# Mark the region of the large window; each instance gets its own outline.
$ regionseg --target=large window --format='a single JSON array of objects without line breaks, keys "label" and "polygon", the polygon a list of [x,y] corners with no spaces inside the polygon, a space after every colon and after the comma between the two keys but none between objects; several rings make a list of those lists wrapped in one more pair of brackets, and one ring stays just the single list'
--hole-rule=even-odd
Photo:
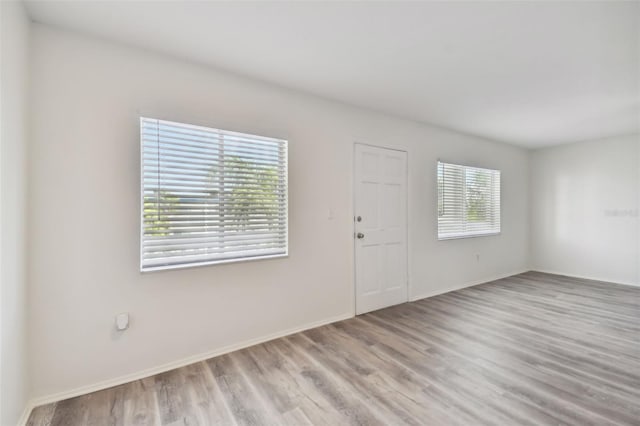
[{"label": "large window", "polygon": [[287,141],[149,118],[141,118],[142,199],[141,268],[144,271],[287,255]]},{"label": "large window", "polygon": [[438,162],[437,169],[438,199],[438,239],[460,238],[496,234],[500,233],[500,171],[454,164]]}]

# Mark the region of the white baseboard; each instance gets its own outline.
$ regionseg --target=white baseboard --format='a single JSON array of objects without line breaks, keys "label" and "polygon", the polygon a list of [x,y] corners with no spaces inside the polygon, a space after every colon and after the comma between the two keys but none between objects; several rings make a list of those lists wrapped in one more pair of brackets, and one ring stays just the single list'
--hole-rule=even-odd
[{"label": "white baseboard", "polygon": [[419,294],[411,297],[409,301],[415,301],[427,298],[454,291],[473,286],[482,284],[520,274],[530,270],[526,268],[521,270],[516,271],[505,274],[501,274],[479,280],[470,281],[464,283],[451,285],[445,288],[438,289],[433,291]]},{"label": "white baseboard", "polygon": [[[355,313],[351,312],[334,317],[310,323],[297,327],[263,336],[209,351],[130,374],[50,395],[34,398],[27,403],[18,423],[19,426],[24,426],[34,408],[43,405],[87,394],[148,377],[221,355],[286,336],[353,317]],[[415,301],[505,278],[523,273],[528,271],[532,271],[575,278],[609,282],[616,284],[638,287],[640,283],[620,282],[600,278],[580,276],[562,272],[539,269],[525,269],[481,279],[453,285],[443,288],[411,297],[409,301]]]},{"label": "white baseboard", "polygon": [[25,426],[33,409],[36,408],[32,401],[28,401],[17,423],[18,426]]},{"label": "white baseboard", "polygon": [[583,276],[570,273],[549,270],[537,268],[532,268],[531,271],[534,272],[538,272],[568,277],[573,278],[589,280],[604,282],[615,284],[628,286],[639,287],[640,283],[634,282],[617,281],[615,280],[605,278],[588,276]]},{"label": "white baseboard", "polygon": [[351,312],[334,317],[310,323],[297,327],[278,332],[219,348],[161,365],[115,378],[84,386],[50,395],[34,398],[28,402],[19,424],[21,426],[25,424],[33,408],[43,405],[79,396],[142,379],[211,358],[286,336],[353,317],[355,313]]}]

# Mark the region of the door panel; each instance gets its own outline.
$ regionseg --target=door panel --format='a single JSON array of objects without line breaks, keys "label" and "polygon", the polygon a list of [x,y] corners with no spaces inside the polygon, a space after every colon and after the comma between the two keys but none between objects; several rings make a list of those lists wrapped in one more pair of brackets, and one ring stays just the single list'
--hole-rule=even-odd
[{"label": "door panel", "polygon": [[362,220],[355,222],[356,304],[356,313],[359,314],[408,301],[407,269],[407,156],[405,152],[359,144],[355,144],[355,215]]}]

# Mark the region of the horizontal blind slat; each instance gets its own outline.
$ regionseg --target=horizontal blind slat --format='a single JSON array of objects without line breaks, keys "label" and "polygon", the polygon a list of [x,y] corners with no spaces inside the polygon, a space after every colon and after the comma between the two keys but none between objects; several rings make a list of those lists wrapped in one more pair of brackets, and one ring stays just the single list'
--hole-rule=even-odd
[{"label": "horizontal blind slat", "polygon": [[146,269],[169,267],[190,266],[196,266],[200,264],[207,264],[213,262],[230,261],[273,256],[286,255],[286,249],[278,248],[273,248],[267,249],[261,248],[257,248],[252,250],[245,250],[238,252],[230,252],[214,254],[187,255],[176,258],[164,258],[148,259],[145,265]]}]

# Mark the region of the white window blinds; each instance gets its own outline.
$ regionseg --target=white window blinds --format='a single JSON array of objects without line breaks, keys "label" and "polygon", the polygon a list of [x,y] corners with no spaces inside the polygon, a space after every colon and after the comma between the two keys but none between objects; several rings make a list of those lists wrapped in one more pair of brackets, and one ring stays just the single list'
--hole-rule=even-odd
[{"label": "white window blinds", "polygon": [[464,166],[450,163],[438,162],[437,167],[438,201],[438,239],[458,238],[475,236],[496,234],[500,233],[500,171],[488,169]]},{"label": "white window blinds", "polygon": [[141,118],[142,200],[141,267],[142,271],[287,255],[287,141],[149,118]]}]

